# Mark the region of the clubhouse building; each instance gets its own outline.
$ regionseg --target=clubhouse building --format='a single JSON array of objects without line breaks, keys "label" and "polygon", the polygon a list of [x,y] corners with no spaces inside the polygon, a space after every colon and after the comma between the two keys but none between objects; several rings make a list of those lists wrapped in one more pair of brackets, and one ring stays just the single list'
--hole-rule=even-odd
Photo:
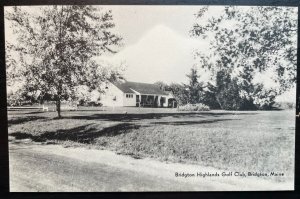
[{"label": "clubhouse building", "polygon": [[136,107],[176,107],[177,103],[173,95],[169,92],[161,90],[157,85],[153,84],[133,82],[127,81],[123,82],[108,83],[105,88],[105,93],[101,97],[101,102],[103,106]]}]

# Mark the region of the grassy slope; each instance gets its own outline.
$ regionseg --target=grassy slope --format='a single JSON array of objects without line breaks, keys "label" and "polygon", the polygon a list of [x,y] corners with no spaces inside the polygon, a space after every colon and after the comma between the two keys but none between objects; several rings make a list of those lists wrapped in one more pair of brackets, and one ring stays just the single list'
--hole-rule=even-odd
[{"label": "grassy slope", "polygon": [[233,112],[215,111],[196,113],[186,113],[170,111],[166,113],[148,113],[143,112],[136,114],[131,113],[125,114],[105,114],[104,111],[91,111],[65,112],[66,119],[54,120],[55,112],[33,114],[29,112],[9,112],[9,134],[17,139],[28,138],[38,142],[51,141],[62,143],[69,146],[80,144],[98,148],[105,148],[136,157],[150,157],[177,162],[187,162],[229,170],[264,172],[283,172],[290,177],[293,175],[294,147],[294,136],[295,130],[294,111],[244,112]]}]

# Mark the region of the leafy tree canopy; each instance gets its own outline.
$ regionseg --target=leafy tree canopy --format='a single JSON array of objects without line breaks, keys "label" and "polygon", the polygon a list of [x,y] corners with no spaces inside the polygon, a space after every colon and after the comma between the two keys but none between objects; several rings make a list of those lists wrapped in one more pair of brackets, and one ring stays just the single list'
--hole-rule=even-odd
[{"label": "leafy tree canopy", "polygon": [[209,45],[210,51],[204,53],[200,51],[196,53],[196,57],[202,67],[211,71],[215,78],[218,71],[225,70],[233,78],[238,77],[237,81],[246,88],[253,84],[252,81],[256,73],[266,71],[275,73],[272,77],[280,86],[276,92],[279,94],[292,87],[296,80],[297,44],[297,9],[289,7],[226,7],[219,13],[212,16],[208,16],[209,7],[203,7],[197,14],[197,21],[191,31],[192,36],[201,38],[209,41]]},{"label": "leafy tree canopy", "polygon": [[[39,7],[39,12],[36,13],[30,12],[22,7],[16,7],[6,10],[5,15],[6,19],[12,22],[12,28],[15,35],[17,35],[17,42],[14,44],[7,43],[7,80],[8,84],[17,78],[21,78],[25,79],[26,90],[38,90],[45,94],[47,93],[55,96],[57,103],[58,116],[60,117],[60,100],[74,97],[74,87],[81,85],[85,85],[93,89],[100,88],[101,83],[111,80],[115,80],[122,77],[118,70],[112,70],[99,64],[94,58],[102,55],[106,53],[117,53],[117,48],[121,43],[121,37],[114,33],[114,25],[112,11],[106,11],[98,7],[90,6],[49,6]],[[13,52],[17,52],[20,58],[16,62],[12,57]]]}]

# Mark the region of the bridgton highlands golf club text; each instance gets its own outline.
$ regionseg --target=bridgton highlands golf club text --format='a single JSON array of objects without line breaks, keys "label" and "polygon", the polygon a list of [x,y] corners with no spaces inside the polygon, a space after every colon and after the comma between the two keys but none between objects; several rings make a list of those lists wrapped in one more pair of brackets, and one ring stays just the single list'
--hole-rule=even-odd
[{"label": "bridgton highlands golf club text", "polygon": [[204,177],[202,178],[211,177],[281,177],[285,176],[283,172],[246,172],[231,171],[227,172],[198,172],[194,173],[184,172],[175,172],[175,177],[181,177],[185,178],[194,177]]}]

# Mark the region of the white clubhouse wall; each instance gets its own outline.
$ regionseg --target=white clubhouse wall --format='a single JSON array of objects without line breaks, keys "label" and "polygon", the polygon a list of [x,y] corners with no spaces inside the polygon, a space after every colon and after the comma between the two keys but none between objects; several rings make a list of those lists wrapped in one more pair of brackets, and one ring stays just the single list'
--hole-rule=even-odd
[{"label": "white clubhouse wall", "polygon": [[126,94],[128,93],[124,93],[123,96],[123,106],[136,106],[136,94],[129,93],[134,96],[131,98],[126,98]]},{"label": "white clubhouse wall", "polygon": [[110,83],[108,84],[107,85],[107,89],[104,90],[106,91],[105,93],[101,95],[101,102],[103,105],[104,106],[123,106],[124,93],[114,85]]}]

